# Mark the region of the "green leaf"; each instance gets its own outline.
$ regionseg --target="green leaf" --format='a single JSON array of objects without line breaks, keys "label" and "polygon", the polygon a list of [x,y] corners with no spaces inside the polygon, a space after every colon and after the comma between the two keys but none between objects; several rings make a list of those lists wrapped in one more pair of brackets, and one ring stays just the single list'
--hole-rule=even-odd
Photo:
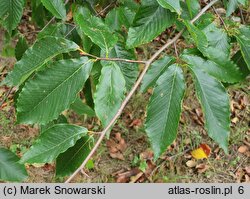
[{"label": "green leaf", "polygon": [[32,73],[38,69],[45,63],[50,60],[54,57],[58,55],[58,54],[65,53],[79,49],[79,46],[73,42],[65,39],[63,38],[49,37],[45,37],[40,40],[39,40],[31,47],[26,51],[21,60],[16,63],[12,72],[6,77],[5,82],[6,83],[11,86],[16,86],[22,84]]},{"label": "green leaf", "polygon": [[[138,64],[134,63],[122,62],[117,62],[117,64],[120,68],[121,72],[122,72],[126,82],[126,89],[129,90],[131,89],[135,82],[138,76],[139,72]],[[136,58],[134,51],[135,50],[127,50],[125,47],[125,41],[118,41],[118,42],[110,52],[109,57],[112,58],[121,58],[126,59],[135,60]]]},{"label": "green leaf", "polygon": [[103,61],[102,63],[103,67],[101,73],[100,79],[99,80],[99,84],[97,85],[96,92],[94,96],[95,110],[96,114],[101,121],[103,126],[106,127],[106,126],[111,120],[117,112],[123,100],[125,91],[125,80],[119,67],[115,62],[111,62]]},{"label": "green leaf", "polygon": [[89,154],[91,150],[91,148],[93,144],[93,138],[88,136],[85,136],[78,140],[74,146],[70,148],[66,151],[58,156],[56,160],[56,176],[62,177],[70,175],[79,167]]},{"label": "green leaf", "polygon": [[244,78],[241,74],[237,67],[230,67],[234,65],[219,65],[214,62],[210,60],[207,60],[201,57],[194,55],[185,55],[185,54],[180,57],[190,65],[194,66],[201,69],[206,72],[210,75],[223,82],[232,83],[238,82]]},{"label": "green leaf", "polygon": [[40,125],[39,127],[40,127],[39,131],[40,129],[40,133],[42,133],[56,124],[63,124],[61,123],[66,124],[68,124],[67,118],[62,114],[58,116],[58,118],[44,125]]},{"label": "green leaf", "polygon": [[229,43],[230,41],[227,35],[224,30],[217,28],[215,24],[213,23],[212,23],[206,27],[202,30],[203,32],[206,36],[208,42],[208,46],[211,47],[215,48],[224,52],[225,54],[229,56],[231,47]]},{"label": "green leaf", "polygon": [[[85,52],[89,53],[93,45],[93,43],[89,37],[83,32],[79,26],[78,27],[77,25],[76,30],[81,39],[82,47],[82,48]],[[86,18],[90,18],[92,16],[90,10],[84,7],[78,7],[76,11],[74,13],[73,17],[76,22],[76,18],[78,15],[82,15]]]},{"label": "green leaf", "polygon": [[92,41],[94,43],[100,47],[100,48],[106,52],[106,54],[107,56],[109,52],[114,46],[117,42],[118,39],[116,35],[112,33],[108,26],[104,24],[102,20],[100,18],[92,16],[89,18],[85,18],[82,14],[78,14],[75,16],[75,20],[77,24],[78,24],[80,28]]},{"label": "green leaf", "polygon": [[163,7],[172,11],[173,12],[177,12],[179,14],[181,13],[180,0],[157,0],[158,3]]},{"label": "green leaf", "polygon": [[227,93],[225,89],[220,82],[219,82],[214,78],[205,73],[204,71],[199,68],[195,66],[189,65],[189,66],[193,73],[196,91],[197,96],[201,104],[205,117],[205,126],[208,132],[208,135],[219,144],[220,147],[228,154],[228,144],[230,125],[230,117],[229,98]]},{"label": "green leaf", "polygon": [[243,75],[243,78],[246,78],[250,73],[250,71],[245,61],[241,52],[242,51],[238,51],[232,58],[232,59],[239,68]]},{"label": "green leaf", "polygon": [[28,48],[29,47],[26,40],[23,36],[20,36],[15,48],[15,56],[17,60],[20,60],[25,52]]},{"label": "green leaf", "polygon": [[[130,0],[118,0],[119,3],[128,8],[132,11],[137,12],[140,6],[140,3],[138,1]],[[144,2],[143,0],[142,3]]]},{"label": "green leaf", "polygon": [[0,19],[2,20],[2,24],[4,28],[6,28],[9,33],[16,28],[22,16],[23,9],[25,1],[23,0],[1,0],[0,3]]},{"label": "green leaf", "polygon": [[72,105],[71,103],[70,109],[74,110],[77,114],[81,115],[85,114],[89,116],[95,116],[95,113],[93,109],[86,104],[84,103],[83,102],[78,96]]},{"label": "green leaf", "polygon": [[31,15],[32,21],[36,23],[38,27],[43,28],[45,25],[45,19],[46,19],[45,15],[46,15],[44,6],[43,5],[40,0],[36,1],[38,0],[32,0],[31,3],[30,7],[32,11]]},{"label": "green leaf", "polygon": [[115,8],[108,13],[105,19],[105,23],[114,31],[115,30],[122,30],[123,26],[124,27],[128,29],[131,25],[135,16],[135,13],[131,11],[131,10],[126,7],[118,7],[116,8]]},{"label": "green leaf", "polygon": [[240,30],[240,34],[236,35],[237,40],[240,45],[241,51],[244,59],[247,64],[247,65],[250,71],[250,27],[241,27]]},{"label": "green leaf", "polygon": [[[180,17],[181,19],[190,21],[195,16],[197,15],[200,9],[200,4],[198,0],[191,0],[191,2],[190,0],[188,4],[188,1],[183,2],[182,0],[180,3],[181,9],[182,11]],[[179,20],[177,23],[177,26],[181,26],[180,25],[182,26],[182,24]],[[176,27],[178,28],[180,27]]]},{"label": "green leaf", "polygon": [[131,28],[129,28],[128,36],[126,44],[127,48],[131,48],[136,47],[149,42],[159,35],[161,33],[167,28],[171,26],[174,23],[176,15],[158,5],[154,3],[148,3],[150,4],[142,5],[139,10],[136,14],[133,24]]},{"label": "green leaf", "polygon": [[[222,36],[222,41],[220,41],[216,40],[216,36],[212,35],[210,31],[206,31],[206,30],[203,32],[199,29],[190,23],[186,21],[185,24],[192,37],[194,40],[197,47],[202,53],[205,56],[222,68],[226,69],[224,70],[227,76],[233,76],[234,78],[232,79],[225,77],[224,78],[220,75],[215,77],[221,77],[219,78],[223,81],[230,82],[236,82],[242,79],[242,75],[237,66],[231,61],[229,56],[230,50],[230,46],[226,43],[227,37],[228,36]],[[220,34],[224,34],[219,31],[221,30],[215,28],[212,32],[214,31],[218,38],[219,33]],[[208,30],[212,28],[213,29],[214,24],[210,24],[211,26]],[[207,70],[211,71],[210,69]],[[212,73],[215,74],[215,72]]]},{"label": "green leaf", "polygon": [[206,35],[199,29],[188,21],[184,21],[184,23],[186,26],[197,47],[202,53],[207,51],[206,50],[207,48],[209,43],[208,42]]},{"label": "green leaf", "polygon": [[198,13],[200,9],[200,5],[199,0],[186,0],[186,4],[189,12],[190,19],[194,18]]},{"label": "green leaf", "polygon": [[157,80],[166,70],[170,65],[171,64],[173,63],[174,59],[173,57],[164,56],[163,58],[154,62],[153,62],[143,79],[140,91],[142,92],[146,92],[146,90],[150,87],[154,86]]},{"label": "green leaf", "polygon": [[62,23],[57,23],[55,24],[51,24],[46,27],[39,32],[37,36],[37,40],[38,38],[39,40],[43,38],[44,37],[50,36],[57,37],[63,37],[65,36],[64,31],[65,33],[65,27],[66,25]]},{"label": "green leaf", "polygon": [[65,20],[66,18],[66,8],[65,8],[63,0],[41,0],[41,1],[45,8],[51,12],[56,18]]},{"label": "green leaf", "polygon": [[247,1],[248,0],[228,0],[227,6],[227,10],[226,15],[228,18],[239,6],[239,4],[245,5]]},{"label": "green leaf", "polygon": [[178,125],[180,117],[182,100],[183,99],[185,87],[184,78],[181,68],[176,65],[171,65],[159,78],[156,83],[153,93],[152,97],[150,99],[149,104],[147,110],[147,117],[145,125],[145,129],[148,136],[155,155],[155,159],[157,159],[175,139],[177,134]]},{"label": "green leaf", "polygon": [[[241,72],[237,66],[233,61],[231,61],[227,54],[219,49],[210,47],[208,47],[205,53],[208,55],[206,55],[210,60],[214,62],[222,68],[223,68],[227,71],[224,72],[228,73],[225,75],[230,76],[235,78],[231,80],[231,82],[235,82],[239,81],[243,79],[243,76]],[[227,81],[226,78],[225,79],[224,77],[225,81]],[[228,82],[230,82],[229,79]]]},{"label": "green leaf", "polygon": [[75,144],[81,137],[86,136],[88,131],[86,128],[78,126],[66,124],[57,124],[43,132],[36,141],[31,147],[23,156],[20,161],[22,163],[50,163],[56,159],[60,153],[64,153],[67,149],[75,145]]},{"label": "green leaf", "polygon": [[3,148],[0,148],[0,180],[9,181],[21,181],[25,180],[28,176],[24,165],[18,163],[19,159],[15,154],[8,150]]},{"label": "green leaf", "polygon": [[85,57],[79,59],[63,60],[56,62],[52,63],[50,67],[45,70],[38,72],[35,77],[31,79],[27,82],[19,95],[17,106],[17,119],[18,123],[35,124],[33,123],[45,124],[54,119],[56,119],[61,112],[69,108],[71,104],[75,101],[77,94],[82,88],[86,80],[88,79],[93,63],[92,61]]}]

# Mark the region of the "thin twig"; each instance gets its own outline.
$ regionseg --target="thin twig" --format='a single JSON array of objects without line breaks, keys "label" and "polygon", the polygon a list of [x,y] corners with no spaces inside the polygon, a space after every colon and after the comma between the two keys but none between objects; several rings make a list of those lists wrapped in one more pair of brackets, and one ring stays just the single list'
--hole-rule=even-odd
[{"label": "thin twig", "polygon": [[112,2],[99,12],[95,14],[98,16],[98,15],[101,16],[101,14],[107,10],[108,8],[112,6],[112,4],[116,2],[117,1],[114,1]]},{"label": "thin twig", "polygon": [[241,8],[239,8],[242,22],[242,24],[245,24],[245,21],[243,13]]},{"label": "thin twig", "polygon": [[245,157],[234,170],[233,173],[237,173],[236,172],[242,165],[244,163],[248,160],[248,157]]},{"label": "thin twig", "polygon": [[86,56],[88,56],[94,58],[98,61],[100,60],[111,61],[117,61],[124,62],[133,63],[137,63],[146,64],[147,61],[133,60],[118,58],[104,58],[93,55],[85,52],[80,49],[79,50],[81,51],[81,55]]},{"label": "thin twig", "polygon": [[[131,90],[126,97],[122,103],[119,109],[116,114],[105,128],[101,133],[101,134],[95,145],[89,154],[85,159],[78,169],[65,181],[65,183],[69,183],[85,166],[86,164],[93,155],[101,143],[104,138],[106,134],[109,130],[114,124],[121,114],[126,105],[139,86],[147,71],[150,66],[155,59],[166,49],[179,39],[185,30],[186,29],[183,29],[170,41],[163,46],[146,62],[145,67]],[[209,8],[217,2],[220,0],[214,0],[205,6],[196,17],[192,20],[191,19],[191,23],[193,23],[202,16],[202,14],[206,12]]]},{"label": "thin twig", "polygon": [[179,57],[178,52],[177,46],[175,41],[174,44],[173,43],[174,46],[175,52],[177,59]]},{"label": "thin twig", "polygon": [[223,19],[217,11],[213,5],[212,8],[214,12],[218,17],[223,25],[226,31],[228,32],[228,29]]}]

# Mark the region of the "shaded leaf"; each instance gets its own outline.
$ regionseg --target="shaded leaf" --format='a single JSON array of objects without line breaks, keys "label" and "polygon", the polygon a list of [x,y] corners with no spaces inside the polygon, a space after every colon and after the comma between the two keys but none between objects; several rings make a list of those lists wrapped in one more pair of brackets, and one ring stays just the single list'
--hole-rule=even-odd
[{"label": "shaded leaf", "polygon": [[28,177],[25,167],[25,166],[19,163],[18,164],[19,159],[15,154],[8,150],[3,148],[0,148],[0,179],[6,181],[22,181]]},{"label": "shaded leaf", "polygon": [[242,51],[238,51],[232,58],[232,59],[239,68],[241,72],[242,73],[244,78],[248,76],[250,74],[250,70],[249,70],[247,65],[245,61],[241,52]]},{"label": "shaded leaf", "polygon": [[181,13],[180,0],[157,0],[159,4],[163,7],[172,11],[173,12],[177,12],[179,14]]},{"label": "shaded leaf", "polygon": [[77,114],[81,115],[85,114],[89,116],[95,116],[95,113],[93,109],[86,104],[84,103],[83,102],[78,96],[72,105],[71,103],[70,109],[74,110]]},{"label": "shaded leaf", "polygon": [[224,30],[217,28],[215,24],[213,23],[212,23],[206,27],[202,30],[203,32],[206,36],[208,42],[208,46],[211,47],[215,48],[222,51],[229,56],[230,52],[231,45],[230,47],[229,41],[230,41],[227,35],[224,31]]},{"label": "shaded leaf", "polygon": [[185,24],[196,45],[197,47],[202,53],[206,51],[206,49],[208,46],[208,41],[206,36],[205,33],[204,33],[199,29],[188,21],[184,21]]},{"label": "shaded leaf", "polygon": [[189,12],[190,19],[194,18],[198,13],[200,9],[200,5],[199,0],[186,0],[186,4]]},{"label": "shaded leaf", "polygon": [[[186,25],[191,35],[194,40],[197,47],[202,53],[205,56],[222,68],[224,68],[225,73],[229,76],[233,76],[235,78],[230,80],[227,78],[223,78],[220,74],[220,78],[224,81],[234,82],[238,81],[242,79],[242,75],[237,66],[230,60],[229,53],[229,44],[225,44],[226,36],[223,37],[223,41],[217,41],[216,38],[209,33],[208,36],[204,33],[208,33],[205,31],[203,32],[199,29],[190,23],[189,22],[185,22]],[[215,35],[222,34],[218,29],[215,29]],[[213,70],[208,69],[207,68],[210,72]],[[214,26],[210,24],[212,28]],[[215,72],[213,72],[214,76]]]},{"label": "shaded leaf", "polygon": [[64,123],[62,124],[67,124],[68,122],[66,117],[62,114],[58,116],[58,118],[44,125],[40,125],[40,133],[42,133],[56,124],[60,124]]},{"label": "shaded leaf", "polygon": [[248,0],[228,0],[227,6],[227,10],[226,15],[227,17],[231,15],[239,6],[240,4],[245,5],[247,1]]},{"label": "shaded leaf", "polygon": [[124,27],[128,29],[131,25],[135,16],[135,13],[131,11],[131,10],[126,7],[119,7],[115,8],[108,13],[105,19],[105,23],[113,30],[122,30],[123,26]]},{"label": "shaded leaf", "polygon": [[20,60],[25,52],[28,48],[29,47],[26,40],[23,36],[20,36],[15,48],[15,56],[17,60]]},{"label": "shaded leaf", "polygon": [[232,83],[238,82],[244,78],[245,77],[241,75],[237,67],[230,67],[233,65],[219,65],[214,62],[198,56],[194,55],[184,55],[186,54],[183,55],[180,57],[190,65],[197,67],[208,73],[208,74],[213,76],[219,80],[223,82]]},{"label": "shaded leaf", "polygon": [[141,6],[139,10],[136,14],[132,27],[129,28],[128,36],[126,44],[127,48],[132,48],[150,42],[167,28],[171,26],[174,23],[175,19],[175,14],[171,13],[170,11],[165,9],[153,2],[149,3]]},{"label": "shaded leaf", "polygon": [[160,76],[156,83],[152,97],[150,99],[149,104],[147,110],[147,117],[145,125],[145,129],[148,136],[155,155],[155,159],[157,159],[175,139],[177,134],[177,130],[180,117],[181,109],[181,105],[184,94],[185,86],[183,74],[181,69],[176,65],[172,65]]},{"label": "shaded leaf", "polygon": [[[76,26],[76,30],[80,37],[81,38],[82,48],[85,52],[89,53],[93,45],[93,43],[89,37],[85,34],[79,26]],[[78,7],[76,11],[75,10],[74,15],[73,17],[76,22],[76,17],[79,15],[83,15],[84,17],[89,18],[91,17],[91,13],[90,10],[84,7]]]},{"label": "shaded leaf", "polygon": [[106,54],[107,56],[112,47],[117,43],[118,39],[116,35],[112,33],[108,26],[104,24],[102,20],[100,18],[92,16],[89,18],[84,17],[82,14],[79,14],[75,16],[75,20],[77,24],[78,24],[80,28],[92,41],[94,43],[100,47],[100,48],[106,52]]},{"label": "shaded leaf", "polygon": [[96,92],[94,96],[95,110],[96,114],[101,121],[103,126],[106,127],[106,126],[117,112],[121,104],[124,97],[125,90],[125,80],[119,67],[115,62],[111,62],[103,61],[102,63],[103,67],[101,73],[100,79],[99,80],[99,84],[97,85]]},{"label": "shaded leaf", "polygon": [[65,20],[66,18],[66,8],[65,8],[63,0],[41,0],[41,1],[45,8],[51,12],[56,18]]},{"label": "shaded leaf", "polygon": [[64,32],[65,34],[66,25],[62,23],[58,23],[54,24],[51,24],[46,27],[39,32],[37,36],[37,39],[41,39],[41,38],[49,36],[59,37],[63,37],[65,36]]},{"label": "shaded leaf", "polygon": [[50,163],[56,159],[60,153],[64,153],[67,149],[75,145],[76,141],[80,139],[81,137],[86,136],[88,131],[86,128],[78,126],[67,124],[57,124],[43,132],[36,141],[31,147],[23,156],[20,161],[20,162],[25,163]]},{"label": "shaded leaf", "polygon": [[228,146],[230,119],[229,98],[225,89],[220,82],[219,82],[214,78],[210,76],[198,67],[193,66],[189,65],[193,73],[195,82],[196,93],[199,100],[201,104],[203,112],[205,116],[205,126],[208,132],[208,135],[219,144],[222,149],[228,154]]},{"label": "shaded leaf", "polygon": [[17,120],[19,123],[34,124],[34,123],[45,124],[54,119],[56,119],[61,112],[69,108],[70,105],[75,101],[77,94],[82,88],[86,80],[88,79],[93,63],[92,61],[85,57],[78,59],[63,60],[56,62],[52,63],[50,67],[43,71],[38,72],[35,77],[31,79],[27,82],[19,95],[17,106]]},{"label": "shaded leaf", "polygon": [[244,59],[247,64],[249,71],[250,69],[250,28],[248,27],[241,27],[240,30],[240,34],[239,34],[236,36],[237,40],[240,45],[242,54]]},{"label": "shaded leaf", "polygon": [[63,38],[51,37],[45,37],[40,40],[39,40],[31,47],[25,52],[21,60],[16,63],[12,72],[6,77],[5,82],[9,85],[16,86],[22,84],[34,71],[38,69],[45,63],[53,58],[59,54],[77,50],[79,47],[78,45],[71,41],[67,40]]},{"label": "shaded leaf", "polygon": [[[127,90],[130,90],[134,84],[137,78],[139,73],[139,69],[138,64],[134,63],[122,62],[117,62],[117,64],[120,68],[121,72],[122,72],[124,77],[126,81],[126,86]],[[118,42],[110,52],[110,55],[109,53],[110,58],[114,57],[115,58],[121,58],[126,59],[135,60],[136,58],[134,51],[135,50],[127,50],[125,47],[125,42],[123,41],[118,41]]]},{"label": "shaded leaf", "polygon": [[140,91],[143,92],[144,92],[150,87],[154,86],[157,80],[165,71],[169,66],[169,65],[173,63],[174,59],[173,57],[164,56],[163,58],[154,62],[153,62],[143,79]]},{"label": "shaded leaf", "polygon": [[22,16],[23,9],[25,1],[23,0],[1,0],[0,3],[0,18],[2,21],[2,25],[6,28],[9,33],[16,28]]},{"label": "shaded leaf", "polygon": [[79,167],[89,154],[91,150],[91,148],[93,144],[93,138],[88,136],[84,136],[76,142],[74,146],[73,146],[63,153],[62,153],[57,157],[56,162],[56,176],[63,177],[69,175],[70,175]]}]

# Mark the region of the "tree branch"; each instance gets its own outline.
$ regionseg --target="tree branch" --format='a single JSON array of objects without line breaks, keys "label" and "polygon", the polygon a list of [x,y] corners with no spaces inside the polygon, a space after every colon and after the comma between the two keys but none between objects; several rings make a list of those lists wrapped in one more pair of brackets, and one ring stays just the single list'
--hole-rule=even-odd
[{"label": "tree branch", "polygon": [[[144,70],[142,72],[133,87],[124,100],[115,116],[112,119],[109,123],[101,133],[100,136],[95,145],[89,154],[81,165],[65,182],[65,183],[69,183],[84,167],[89,160],[93,155],[99,146],[103,139],[104,139],[105,135],[114,124],[121,114],[128,102],[139,86],[148,69],[154,60],[166,49],[177,41],[181,36],[185,30],[184,28],[183,30],[178,33],[174,38],[163,46],[147,61],[146,62]],[[220,0],[214,0],[205,6],[196,17],[192,20],[191,19],[191,23],[193,23],[202,16],[202,14],[206,12],[209,8],[217,2]]]},{"label": "tree branch", "polygon": [[146,64],[147,61],[133,60],[118,58],[104,58],[93,55],[85,52],[80,49],[78,50],[82,53],[79,53],[84,56],[88,56],[94,58],[98,61],[98,60],[113,61],[127,62],[130,63],[137,63]]}]

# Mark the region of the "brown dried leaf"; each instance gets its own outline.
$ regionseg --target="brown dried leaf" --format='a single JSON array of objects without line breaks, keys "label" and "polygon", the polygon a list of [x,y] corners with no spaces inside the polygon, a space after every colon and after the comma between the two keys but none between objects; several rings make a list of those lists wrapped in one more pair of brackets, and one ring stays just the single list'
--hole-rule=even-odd
[{"label": "brown dried leaf", "polygon": [[250,174],[250,166],[246,166],[248,167],[245,167],[245,171],[249,176]]},{"label": "brown dried leaf", "polygon": [[209,166],[203,163],[204,164],[200,164],[196,166],[196,168],[198,171],[198,173],[204,173],[208,168],[209,170]]},{"label": "brown dried leaf", "polygon": [[248,150],[248,146],[244,145],[243,145],[238,148],[238,152],[244,154],[242,153],[246,153]]},{"label": "brown dried leaf", "polygon": [[111,158],[122,160],[125,160],[123,154],[122,154],[119,152],[115,153],[110,153]]},{"label": "brown dried leaf", "polygon": [[127,146],[127,145],[124,139],[122,138],[120,133],[116,133],[114,137],[115,138],[112,138],[106,142],[106,146],[108,147],[110,156],[113,158],[121,160],[124,160],[124,157],[122,153],[126,150]]},{"label": "brown dried leaf", "polygon": [[130,183],[134,183],[138,181],[136,180],[139,180],[142,176],[142,175],[145,173],[141,172],[139,173],[135,176],[132,176],[130,179]]},{"label": "brown dried leaf", "polygon": [[133,168],[135,169],[132,169],[123,173],[118,174],[117,177],[116,182],[119,183],[124,183],[129,182],[131,177],[134,176],[135,176],[139,173],[142,172],[137,168]]},{"label": "brown dried leaf", "polygon": [[140,119],[134,119],[130,125],[128,126],[131,127],[137,127],[142,125],[142,120]]},{"label": "brown dried leaf", "polygon": [[154,153],[152,151],[148,150],[143,152],[140,154],[141,159],[150,160],[152,160],[154,156]]}]

